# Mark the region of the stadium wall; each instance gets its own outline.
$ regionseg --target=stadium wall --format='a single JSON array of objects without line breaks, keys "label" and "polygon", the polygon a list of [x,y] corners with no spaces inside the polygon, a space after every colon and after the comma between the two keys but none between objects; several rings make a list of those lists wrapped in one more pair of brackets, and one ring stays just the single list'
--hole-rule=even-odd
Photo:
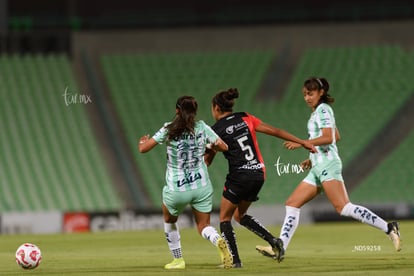
[{"label": "stadium wall", "polygon": [[[42,234],[65,233],[100,232],[123,231],[131,231],[155,229],[163,229],[163,216],[159,211],[155,210],[139,211],[135,210],[124,210],[120,211],[98,212],[72,212],[54,211],[32,212],[8,212],[0,214],[0,234]],[[311,224],[316,222],[337,221],[349,221],[352,219],[339,216],[333,209],[332,205],[318,204],[308,204],[301,209],[301,224]],[[401,220],[402,219],[414,219],[414,205],[400,204],[378,204],[366,206],[385,219]],[[271,206],[253,206],[249,209],[249,213],[257,218],[266,226],[282,226],[285,213],[285,207],[281,205],[273,205]],[[196,226],[190,209],[186,209],[179,218],[178,222],[181,228],[191,228]],[[213,210],[211,217],[211,225],[219,225],[219,210]],[[237,222],[233,221],[234,228],[241,227]]]},{"label": "stadium wall", "polygon": [[279,25],[238,26],[216,27],[194,27],[167,29],[153,29],[117,30],[119,29],[96,31],[81,31],[73,33],[73,40],[72,49],[74,56],[78,55],[82,49],[86,49],[90,52],[98,55],[112,53],[182,52],[187,51],[220,51],[237,50],[268,49],[281,50],[287,45],[292,48],[294,53],[300,53],[307,48],[322,47],[341,47],[386,44],[392,45],[396,44],[408,49],[414,49],[414,39],[409,35],[414,27],[414,20],[387,21],[348,23],[323,23]]}]

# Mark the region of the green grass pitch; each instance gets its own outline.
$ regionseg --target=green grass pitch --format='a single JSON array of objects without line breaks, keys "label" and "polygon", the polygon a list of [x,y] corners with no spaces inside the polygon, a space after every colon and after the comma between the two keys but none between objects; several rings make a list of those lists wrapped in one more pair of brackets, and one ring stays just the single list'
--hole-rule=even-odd
[{"label": "green grass pitch", "polygon": [[[281,264],[254,251],[257,244],[264,244],[262,240],[242,227],[235,228],[239,247],[239,251],[244,267],[240,269],[223,270],[218,268],[219,258],[216,248],[198,235],[195,229],[182,229],[181,238],[186,266],[185,271],[167,271],[163,269],[164,264],[170,262],[172,258],[164,238],[163,230],[101,233],[34,235],[0,235],[0,275],[68,275],[72,276],[91,275],[253,275],[414,275],[414,221],[400,221],[400,228],[403,241],[403,251],[395,252],[391,242],[386,235],[376,229],[358,222],[321,223],[310,225],[300,225],[287,251],[285,259]],[[37,269],[26,271],[18,267],[14,259],[14,253],[18,246],[26,241],[37,244],[42,251],[43,261]],[[279,227],[269,227],[273,233],[279,233]]]}]

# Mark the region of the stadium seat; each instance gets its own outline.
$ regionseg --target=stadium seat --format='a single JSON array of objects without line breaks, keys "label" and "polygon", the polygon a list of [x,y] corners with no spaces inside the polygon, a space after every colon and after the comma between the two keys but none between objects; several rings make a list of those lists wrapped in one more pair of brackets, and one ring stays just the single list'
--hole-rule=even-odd
[{"label": "stadium seat", "polygon": [[[241,110],[250,112],[267,122],[303,138],[307,138],[306,123],[310,114],[309,108],[304,104],[301,90],[304,80],[311,76],[327,77],[331,85],[330,91],[337,101],[334,105],[336,117],[342,138],[338,146],[345,167],[374,138],[376,134],[392,117],[413,92],[412,77],[413,68],[412,56],[397,45],[374,46],[314,48],[304,52],[288,84],[283,97],[278,101],[257,98],[257,93],[268,68],[275,56],[275,52],[269,51],[175,53],[108,55],[101,56],[101,60],[115,106],[124,127],[140,173],[155,205],[160,204],[165,171],[165,150],[162,146],[145,156],[137,154],[136,139],[147,133],[153,134],[163,123],[172,119],[176,97],[187,94],[195,96],[199,103],[199,118],[210,124],[214,123],[210,114],[211,97],[219,90],[231,87],[238,87],[242,93],[236,104],[236,111]],[[292,169],[309,155],[305,150],[291,151],[284,149],[281,140],[259,134],[258,138],[267,168],[267,180],[260,195],[260,204],[283,203],[305,174],[296,172]],[[224,158],[218,157],[210,169],[211,177],[216,191],[221,191],[227,167]],[[288,173],[279,174],[276,165],[278,159],[288,169]],[[215,206],[218,206],[221,192],[216,192],[214,198]],[[398,92],[398,97],[391,96]]]},{"label": "stadium seat", "polygon": [[351,199],[357,202],[367,202],[375,204],[398,203],[408,203],[413,204],[414,200],[413,196],[414,192],[413,178],[411,173],[413,168],[412,155],[412,141],[414,141],[414,131],[412,131],[410,135],[389,156],[383,160],[377,169],[364,180],[363,184],[357,187],[351,194]]},{"label": "stadium seat", "polygon": [[[161,205],[161,190],[165,183],[165,150],[164,146],[156,148],[152,152],[145,155],[139,155],[136,148],[137,138],[148,133],[152,135],[166,122],[172,120],[175,110],[175,102],[178,97],[186,94],[195,96],[199,104],[198,118],[203,120],[210,124],[214,123],[210,112],[211,98],[220,90],[238,86],[242,94],[237,105],[239,109],[244,109],[250,106],[261,81],[262,77],[274,54],[270,51],[248,51],[244,52],[211,52],[142,54],[108,55],[101,56],[101,61],[111,94],[114,100],[115,107],[120,116],[121,123],[127,134],[127,138],[131,149],[134,153],[136,162],[152,200],[157,207]],[[224,158],[221,156],[216,158],[215,164],[210,168],[212,181],[217,191],[221,191],[224,181],[227,167]],[[220,193],[216,192],[215,197],[216,206],[219,201]]]},{"label": "stadium seat", "polygon": [[[113,187],[102,155],[98,148],[86,111],[87,105],[80,102],[79,97],[88,91],[79,91],[72,73],[69,59],[64,55],[52,55],[0,56],[0,65],[2,71],[0,78],[0,89],[1,93],[0,112],[2,119],[0,168],[1,172],[0,212],[7,211],[79,210],[86,211],[112,210],[121,208],[122,204]],[[65,93],[78,96],[76,102],[65,102]]]}]

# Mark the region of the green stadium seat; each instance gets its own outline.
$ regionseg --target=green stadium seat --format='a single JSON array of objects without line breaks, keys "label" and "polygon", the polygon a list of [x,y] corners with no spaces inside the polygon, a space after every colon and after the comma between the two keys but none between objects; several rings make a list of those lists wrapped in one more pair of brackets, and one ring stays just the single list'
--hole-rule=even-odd
[{"label": "green stadium seat", "polygon": [[0,66],[2,70],[0,77],[0,89],[1,93],[0,110],[2,121],[0,166],[1,170],[0,211],[78,210],[93,211],[119,209],[122,205],[113,187],[90,125],[85,105],[79,104],[66,105],[64,97],[65,89],[72,93],[80,94],[72,73],[69,59],[64,55],[47,55],[7,56],[3,55],[0,59]]},{"label": "green stadium seat", "polygon": [[[101,57],[101,62],[116,109],[120,116],[121,123],[127,134],[127,138],[131,149],[135,154],[137,165],[154,204],[159,207],[161,203],[161,192],[165,182],[165,150],[164,145],[145,155],[138,154],[136,147],[137,138],[148,133],[152,135],[166,122],[173,118],[175,102],[178,97],[184,94],[194,95],[199,103],[199,109],[198,118],[212,125],[213,121],[210,109],[211,99],[217,91],[231,87],[238,87],[243,94],[238,103],[239,109],[250,105],[261,82],[262,77],[273,57],[273,52],[267,51],[247,51],[245,52],[208,52],[178,53],[111,55],[105,55]],[[224,182],[227,167],[224,158],[221,156],[216,158],[215,164],[210,168],[212,181],[217,191],[221,190]],[[220,193],[216,192],[215,197],[215,206],[219,203]],[[114,77],[114,71],[119,78]]]},{"label": "green stadium seat", "polygon": [[[266,122],[286,130],[302,138],[307,138],[306,123],[310,113],[309,109],[303,102],[301,91],[303,81],[310,76],[324,76],[331,82],[331,92],[338,102],[334,104],[335,113],[342,138],[338,146],[345,166],[374,138],[376,134],[392,117],[413,92],[412,77],[413,67],[412,56],[397,45],[379,46],[374,45],[357,47],[334,47],[310,49],[303,54],[288,84],[283,98],[277,101],[265,99],[258,99],[256,94],[275,55],[272,51],[214,52],[107,55],[102,56],[101,61],[117,111],[120,115],[121,123],[126,132],[131,149],[135,154],[135,159],[140,173],[155,205],[161,203],[161,189],[164,184],[165,162],[165,150],[162,146],[145,156],[137,154],[136,141],[138,137],[147,133],[153,134],[163,123],[171,119],[176,98],[184,94],[194,95],[199,101],[199,118],[210,124],[214,123],[210,114],[210,99],[218,90],[230,87],[238,87],[242,93],[237,102],[236,109],[250,112]],[[278,159],[289,166],[298,164],[308,156],[305,150],[289,151],[283,148],[281,140],[259,134],[258,138],[267,168],[267,180],[260,195],[260,204],[269,204],[282,203],[306,174],[291,173],[279,176],[274,165]],[[227,166],[224,158],[218,157],[210,170],[212,180],[216,190],[214,202],[218,206]],[[399,94],[390,101],[390,93]]]},{"label": "green stadium seat", "polygon": [[413,204],[414,200],[413,196],[414,192],[413,178],[412,171],[413,167],[412,156],[412,141],[414,141],[414,131],[412,131],[410,135],[399,145],[397,149],[392,152],[386,159],[382,161],[378,168],[364,180],[363,184],[354,189],[349,197],[356,202],[367,202],[376,204],[395,203],[401,202]]}]

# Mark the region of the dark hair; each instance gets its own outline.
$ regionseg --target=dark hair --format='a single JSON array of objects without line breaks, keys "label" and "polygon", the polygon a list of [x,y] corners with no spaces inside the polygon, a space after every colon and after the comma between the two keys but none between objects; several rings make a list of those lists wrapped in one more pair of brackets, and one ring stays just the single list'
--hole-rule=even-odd
[{"label": "dark hair", "polygon": [[324,92],[320,99],[320,103],[325,103],[330,104],[332,103],[336,100],[328,94],[329,89],[329,85],[328,81],[324,78],[321,78],[311,77],[304,81],[304,86],[307,90],[311,91],[316,90],[323,90]]},{"label": "dark hair", "polygon": [[178,98],[176,104],[176,108],[178,111],[173,121],[166,127],[168,131],[168,139],[171,140],[181,136],[185,132],[194,133],[195,121],[196,114],[197,112],[198,106],[197,102],[194,97],[190,96],[183,96]]},{"label": "dark hair", "polygon": [[239,93],[237,88],[230,88],[227,90],[218,92],[213,98],[212,101],[213,106],[218,106],[222,112],[233,112],[234,100],[235,99],[239,97]]}]

